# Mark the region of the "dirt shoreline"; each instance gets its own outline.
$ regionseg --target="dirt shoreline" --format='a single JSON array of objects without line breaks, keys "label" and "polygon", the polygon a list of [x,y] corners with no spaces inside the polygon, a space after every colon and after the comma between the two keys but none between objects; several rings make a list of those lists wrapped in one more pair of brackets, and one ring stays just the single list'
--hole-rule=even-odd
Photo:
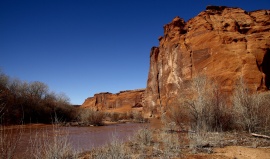
[{"label": "dirt shoreline", "polygon": [[184,159],[270,159],[270,147],[262,148],[255,148],[240,146],[227,146],[223,148],[214,148],[214,152],[211,154],[202,153],[198,154],[190,154],[184,157]]}]

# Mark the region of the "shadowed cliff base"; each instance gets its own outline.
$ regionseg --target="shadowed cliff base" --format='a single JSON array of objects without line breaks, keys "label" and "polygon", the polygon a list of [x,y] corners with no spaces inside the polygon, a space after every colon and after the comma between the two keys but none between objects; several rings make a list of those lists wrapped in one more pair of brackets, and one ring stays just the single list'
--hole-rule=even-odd
[{"label": "shadowed cliff base", "polygon": [[265,84],[268,90],[270,89],[270,49],[267,49],[266,54],[265,52],[264,58],[262,64],[262,71],[264,72],[265,76]]}]

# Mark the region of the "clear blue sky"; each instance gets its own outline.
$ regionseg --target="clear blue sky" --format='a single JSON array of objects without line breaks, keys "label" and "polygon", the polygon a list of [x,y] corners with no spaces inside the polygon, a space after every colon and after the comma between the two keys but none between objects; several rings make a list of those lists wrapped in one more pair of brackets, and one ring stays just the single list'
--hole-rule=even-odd
[{"label": "clear blue sky", "polygon": [[248,11],[260,9],[270,9],[270,0],[189,0],[185,1],[179,0],[69,0],[0,0],[0,67],[4,73],[12,77],[18,78],[24,81],[40,81],[45,83],[49,86],[51,91],[58,93],[63,92],[70,97],[72,104],[82,104],[86,98],[100,92],[110,92],[115,93],[121,90],[127,90],[141,88],[145,88],[149,69],[149,57],[151,47],[158,45],[158,37],[163,35],[163,26],[171,21],[175,16],[179,16],[187,20],[195,16],[205,9],[207,5],[217,5],[236,6],[244,9]]}]

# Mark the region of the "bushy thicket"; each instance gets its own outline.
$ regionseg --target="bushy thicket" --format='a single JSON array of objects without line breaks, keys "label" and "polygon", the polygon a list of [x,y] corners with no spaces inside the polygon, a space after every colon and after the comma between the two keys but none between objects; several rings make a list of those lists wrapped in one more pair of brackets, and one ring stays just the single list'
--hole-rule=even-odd
[{"label": "bushy thicket", "polygon": [[141,123],[149,122],[147,118],[144,118],[142,112],[136,111],[130,111],[128,112],[121,113],[117,112],[111,112],[105,113],[106,119],[107,120],[111,121],[112,122],[125,122],[125,120],[129,120],[134,122]]},{"label": "bushy thicket", "polygon": [[54,119],[65,121],[69,121],[75,118],[76,114],[76,109],[69,104],[69,99],[66,95],[62,94],[56,94],[52,92],[49,92],[49,88],[46,84],[37,81],[28,83],[17,79],[12,79],[8,76],[0,72],[0,116],[3,124],[9,124],[30,123],[37,123],[35,122],[44,123],[49,123],[54,122]]},{"label": "bushy thicket", "polygon": [[210,80],[205,76],[201,75],[196,78],[192,81],[190,89],[193,94],[192,98],[186,98],[184,105],[189,108],[190,119],[191,125],[194,130],[214,131],[219,130],[227,130],[232,129],[232,124],[233,120],[230,108],[227,104],[226,98],[229,98],[224,94],[222,94],[220,87],[215,82]]},{"label": "bushy thicket", "polygon": [[103,125],[103,119],[105,114],[103,112],[97,111],[93,109],[81,109],[79,112],[79,121],[80,121],[86,125],[92,125],[99,126]]},{"label": "bushy thicket", "polygon": [[169,108],[165,118],[166,124],[169,126],[173,124],[185,130],[184,126],[189,125],[192,130],[199,131],[213,131],[244,130],[250,132],[269,132],[270,128],[270,92],[251,92],[241,78],[235,87],[233,94],[226,94],[220,90],[220,86],[213,81],[202,75],[195,78],[191,81],[188,92],[190,94],[181,95],[179,99]]},{"label": "bushy thicket", "polygon": [[270,92],[258,92],[252,93],[246,85],[242,79],[238,82],[238,83],[237,87],[236,87],[234,95],[232,99],[233,106],[234,120],[238,127],[242,129],[251,133],[252,132],[257,132],[261,133],[270,134]]}]

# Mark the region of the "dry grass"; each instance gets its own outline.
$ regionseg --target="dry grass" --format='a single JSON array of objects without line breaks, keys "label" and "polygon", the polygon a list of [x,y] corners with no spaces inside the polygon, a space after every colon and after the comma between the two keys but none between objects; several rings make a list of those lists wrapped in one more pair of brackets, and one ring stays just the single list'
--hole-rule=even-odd
[{"label": "dry grass", "polygon": [[213,139],[210,137],[212,133],[208,132],[198,132],[196,133],[188,133],[189,143],[189,149],[190,149],[192,153],[204,152],[208,153],[212,153],[212,149],[213,145],[219,144],[218,140],[217,142],[215,137],[215,139]]},{"label": "dry grass", "polygon": [[160,135],[159,139],[162,146],[162,148],[160,150],[162,153],[163,151],[162,156],[165,158],[180,157],[181,153],[181,148],[180,150],[181,143],[180,145],[179,137],[177,133],[170,133],[162,132]]},{"label": "dry grass", "polygon": [[181,154],[180,145],[180,141],[178,135],[178,134],[167,133],[167,132],[161,130],[155,131],[152,129],[146,127],[142,127],[144,128],[139,129],[130,140],[129,147],[130,147],[130,151],[134,154],[132,158],[168,158],[179,157]]},{"label": "dry grass", "polygon": [[16,151],[17,146],[21,139],[21,137],[23,130],[22,128],[16,129],[8,129],[4,126],[0,126],[0,159],[11,159],[13,158]]},{"label": "dry grass", "polygon": [[41,134],[35,133],[35,137],[31,138],[30,142],[31,146],[28,151],[30,152],[30,156],[33,158],[38,159],[73,159],[78,158],[77,156],[78,152],[74,151],[68,138],[68,133],[63,130],[62,130],[56,125],[54,125],[54,128],[52,132],[44,132]]},{"label": "dry grass", "polygon": [[117,135],[112,135],[112,139],[111,142],[104,146],[99,148],[94,149],[90,154],[89,158],[94,159],[126,159],[131,158],[130,156],[130,152],[128,148],[128,147],[125,146],[124,143],[119,140],[116,136]]},{"label": "dry grass", "polygon": [[165,130],[157,129],[152,129],[145,127],[143,127],[136,132],[133,137],[131,137],[129,142],[124,143],[120,141],[115,137],[112,137],[112,141],[106,145],[102,147],[94,149],[93,151],[81,158],[130,158],[134,159],[149,158],[182,158],[189,154],[206,153],[211,154],[214,148],[221,147],[237,145],[243,146],[260,147],[270,146],[270,141],[265,139],[255,138],[246,133],[232,132],[208,132],[204,131],[196,132],[183,133],[175,132],[169,132]]},{"label": "dry grass", "polygon": [[146,146],[147,146],[151,145],[152,139],[153,141],[153,136],[152,132],[149,128],[145,127],[144,127],[140,129],[139,129],[135,135],[134,134],[134,139],[137,143],[142,144]]}]

